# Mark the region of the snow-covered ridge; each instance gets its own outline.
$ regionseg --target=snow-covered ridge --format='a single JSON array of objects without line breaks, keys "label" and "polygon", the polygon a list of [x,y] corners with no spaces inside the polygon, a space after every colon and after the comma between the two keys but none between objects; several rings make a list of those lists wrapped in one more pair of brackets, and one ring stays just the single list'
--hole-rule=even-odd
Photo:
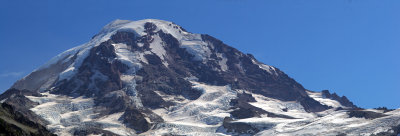
[{"label": "snow-covered ridge", "polygon": [[258,67],[266,71],[271,74],[276,76],[278,75],[276,71],[276,68],[272,66],[267,65],[257,61],[258,60],[252,59],[253,64],[259,65],[258,66]]},{"label": "snow-covered ridge", "polygon": [[346,107],[344,106],[339,102],[335,100],[330,99],[323,96],[321,92],[316,92],[306,91],[307,93],[310,97],[324,105],[330,106],[335,108],[342,107]]},{"label": "snow-covered ridge", "polygon": [[[76,75],[77,70],[81,65],[84,60],[89,54],[91,49],[110,39],[112,35],[119,31],[128,31],[137,34],[138,37],[146,35],[144,25],[148,22],[155,24],[157,27],[155,31],[161,30],[165,33],[171,34],[174,37],[180,42],[180,47],[185,49],[194,56],[194,59],[198,61],[206,61],[210,57],[211,51],[207,45],[202,39],[200,34],[195,34],[184,31],[181,27],[173,23],[172,22],[154,19],[145,19],[143,20],[134,21],[124,20],[117,20],[113,21],[102,28],[100,32],[95,36],[89,42],[73,48],[66,51],[54,57],[35,71],[47,68],[54,64],[61,62],[65,63],[71,60],[76,54],[76,57],[72,64],[66,67],[64,71],[60,73],[58,81],[71,78],[75,73]],[[154,36],[155,40],[151,43],[150,47],[153,53],[157,55],[162,59],[165,66],[168,66],[164,59],[165,55],[166,56],[161,39],[157,36]],[[147,61],[144,59],[140,59],[144,62]],[[225,71],[228,68],[223,67]],[[221,61],[221,65],[225,64]],[[225,61],[227,59],[221,58]]]}]

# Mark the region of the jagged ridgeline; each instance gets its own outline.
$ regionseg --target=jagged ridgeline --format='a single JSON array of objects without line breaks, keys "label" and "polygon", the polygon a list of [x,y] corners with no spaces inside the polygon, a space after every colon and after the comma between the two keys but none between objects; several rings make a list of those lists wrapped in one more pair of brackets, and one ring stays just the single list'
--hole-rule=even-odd
[{"label": "jagged ridgeline", "polygon": [[1,103],[9,105],[20,112],[22,117],[28,118],[32,122],[57,135],[137,135],[237,135],[241,134],[256,135],[276,135],[280,134],[295,135],[319,135],[326,134],[331,135],[350,134],[398,134],[400,121],[400,111],[366,110],[358,108],[345,97],[341,97],[328,91],[316,92],[307,90],[301,85],[277,68],[262,63],[249,54],[245,54],[215,38],[205,34],[194,34],[171,22],[151,19],[137,21],[117,20],[107,25],[87,43],[71,49],[53,58],[47,63],[17,82],[7,91],[0,96]]}]

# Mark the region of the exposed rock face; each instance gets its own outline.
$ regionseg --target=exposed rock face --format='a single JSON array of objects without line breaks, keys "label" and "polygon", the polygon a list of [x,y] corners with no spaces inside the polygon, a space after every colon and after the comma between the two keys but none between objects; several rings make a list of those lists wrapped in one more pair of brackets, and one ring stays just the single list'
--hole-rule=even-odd
[{"label": "exposed rock face", "polygon": [[356,106],[349,100],[348,100],[346,96],[342,96],[342,97],[339,96],[335,93],[331,94],[328,90],[323,90],[322,93],[322,95],[326,97],[327,98],[338,101],[339,102],[344,106],[348,107],[357,108],[357,106]]},{"label": "exposed rock face", "polygon": [[28,135],[37,136],[51,136],[55,134],[50,133],[45,127],[40,124],[36,123],[39,121],[30,119],[32,118],[28,118],[23,114],[19,111],[15,111],[17,110],[12,106],[6,103],[2,103],[0,107],[0,135],[5,135],[10,136],[15,135],[13,136],[22,135],[30,136]]},{"label": "exposed rock face", "polygon": [[227,129],[227,132],[230,133],[247,134],[253,135],[259,132],[260,130],[257,128],[245,123],[237,122],[239,123],[231,122],[233,121],[232,119],[227,117],[227,118],[224,119],[223,124],[223,128]]},{"label": "exposed rock face", "polygon": [[348,114],[349,114],[350,117],[364,118],[367,119],[374,119],[383,117],[387,116],[387,115],[380,113],[371,111],[355,110],[350,110]]},{"label": "exposed rock face", "polygon": [[136,134],[151,135],[179,134],[190,135],[197,135],[221,133],[232,134],[254,134],[273,129],[278,126],[276,122],[264,124],[251,122],[255,119],[285,120],[286,126],[296,126],[286,122],[293,122],[303,119],[304,121],[294,123],[300,125],[308,121],[315,121],[318,116],[330,115],[330,107],[320,101],[328,99],[348,107],[355,107],[346,97],[342,97],[323,91],[324,98],[317,99],[310,97],[305,88],[280,70],[257,61],[251,54],[245,54],[225,44],[221,41],[209,35],[189,33],[181,27],[170,22],[158,20],[151,20],[129,21],[117,20],[106,26],[86,44],[67,51],[55,57],[51,61],[14,84],[11,89],[0,95],[0,99],[6,103],[13,103],[17,110],[24,112],[24,116],[31,118],[39,124],[60,135],[87,135],[91,134],[118,135],[132,135]]},{"label": "exposed rock face", "polygon": [[232,106],[233,111],[229,113],[231,114],[231,116],[235,119],[242,119],[254,117],[262,117],[260,116],[265,115],[268,117],[281,118],[294,119],[296,118],[285,115],[277,114],[266,111],[262,109],[249,104],[249,102],[256,102],[255,98],[250,94],[244,93],[239,93],[237,99],[233,99],[229,102]]},{"label": "exposed rock face", "polygon": [[2,94],[0,95],[0,99],[5,100],[2,103],[3,106],[6,106],[13,111],[17,112],[22,116],[34,122],[44,126],[48,124],[48,122],[44,120],[40,117],[31,111],[28,109],[30,109],[38,105],[39,104],[31,101],[27,98],[24,96],[38,96],[38,97],[42,96],[41,94],[36,92],[27,90],[9,89]]}]

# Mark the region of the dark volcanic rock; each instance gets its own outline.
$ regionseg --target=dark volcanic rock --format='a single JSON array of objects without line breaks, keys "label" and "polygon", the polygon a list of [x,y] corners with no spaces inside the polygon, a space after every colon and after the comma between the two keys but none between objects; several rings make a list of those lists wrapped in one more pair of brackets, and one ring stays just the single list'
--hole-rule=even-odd
[{"label": "dark volcanic rock", "polygon": [[348,100],[346,96],[342,96],[342,97],[339,96],[335,93],[331,94],[328,90],[323,90],[322,93],[323,96],[330,99],[335,100],[339,102],[344,106],[353,108],[357,108],[357,106],[356,106],[349,100]]},{"label": "dark volcanic rock", "polygon": [[231,122],[234,120],[230,119],[232,118],[226,117],[223,122],[223,125],[222,125],[226,130],[227,128],[227,132],[230,133],[247,134],[255,134],[259,132],[260,131],[259,129],[252,126],[248,124],[239,122]]},{"label": "dark volcanic rock", "polygon": [[350,110],[348,113],[350,117],[364,118],[367,119],[374,119],[383,117],[388,116],[384,114],[371,111],[357,110]]},{"label": "dark volcanic rock", "polygon": [[124,123],[125,123],[130,127],[131,127],[139,133],[145,132],[146,131],[150,129],[150,123],[143,117],[145,117],[142,113],[142,112],[138,110],[133,108],[128,108],[124,114],[123,113],[122,119]]},{"label": "dark volcanic rock", "polygon": [[42,125],[37,123],[37,120],[32,120],[23,114],[19,111],[16,111],[14,107],[13,106],[6,103],[2,103],[0,107],[0,135],[15,136],[30,136],[28,135],[35,136],[51,136],[55,135],[51,133]]},{"label": "dark volcanic rock", "polygon": [[32,121],[39,124],[44,126],[47,125],[47,121],[44,120],[40,117],[34,113],[30,110],[28,109],[32,108],[37,105],[37,103],[30,101],[27,97],[26,99],[25,95],[36,96],[40,96],[42,95],[37,92],[26,90],[10,89],[0,95],[0,99],[6,99],[4,103],[2,103],[4,107],[5,106],[10,105],[9,109],[12,109],[13,112],[19,112],[14,114],[20,114],[26,118],[28,118]]},{"label": "dark volcanic rock", "polygon": [[263,109],[250,105],[248,102],[254,102],[255,100],[251,95],[251,94],[244,93],[240,94],[239,92],[237,99],[232,99],[230,103],[233,107],[231,108],[234,109],[231,113],[232,117],[233,117],[236,119],[241,119],[253,117],[261,117],[262,114],[267,114],[268,112],[263,110]]},{"label": "dark volcanic rock", "polygon": [[[107,41],[92,49],[88,57],[84,61],[79,69],[77,74],[73,77],[73,80],[69,80],[65,79],[57,83],[55,88],[53,89],[52,93],[59,94],[74,96],[86,96],[90,97],[95,96],[101,96],[106,94],[112,91],[118,90],[122,88],[122,82],[120,76],[127,68],[125,65],[118,61],[110,61],[110,59],[115,57],[114,47],[110,44],[114,43],[111,41]],[[88,86],[92,84],[95,86]],[[101,91],[98,89],[101,88]]]},{"label": "dark volcanic rock", "polygon": [[384,113],[396,110],[394,109],[389,109],[386,107],[380,107],[376,108],[373,108],[377,110],[382,110]]},{"label": "dark volcanic rock", "polygon": [[75,136],[87,136],[91,134],[96,135],[100,135],[101,133],[101,136],[118,136],[118,135],[108,131],[103,130],[99,128],[97,128],[93,127],[95,128],[90,128],[82,130],[74,130],[76,131],[72,134]]},{"label": "dark volcanic rock", "polygon": [[[299,101],[304,106],[307,111],[311,112],[315,112],[322,111],[329,108],[329,107],[322,105],[318,102],[308,97],[303,86],[298,83],[287,75],[279,70],[280,69],[275,68],[275,74],[272,74],[262,69],[257,65],[253,63],[253,60],[256,61],[252,55],[246,55],[220,41],[215,38],[208,35],[202,35],[202,39],[207,42],[214,46],[215,52],[220,52],[224,54],[228,59],[227,64],[230,71],[219,74],[215,74],[218,78],[211,78],[211,81],[207,80],[203,81],[209,83],[213,83],[232,84],[232,88],[242,89],[250,91],[253,93],[261,94],[265,96],[282,100],[287,101]],[[212,81],[217,79],[217,81]]]}]

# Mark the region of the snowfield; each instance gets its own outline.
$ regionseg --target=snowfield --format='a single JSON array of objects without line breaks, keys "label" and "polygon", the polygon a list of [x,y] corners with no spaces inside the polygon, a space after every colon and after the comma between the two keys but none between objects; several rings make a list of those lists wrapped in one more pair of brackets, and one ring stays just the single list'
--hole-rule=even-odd
[{"label": "snowfield", "polygon": [[[305,112],[302,106],[295,102],[284,102],[259,95],[253,94],[257,102],[251,102],[252,105],[273,113],[291,116],[297,119],[275,118],[265,116],[235,120],[234,122],[242,122],[263,130],[255,135],[279,135],[283,136],[296,135],[337,135],[343,133],[350,135],[360,135],[367,136],[381,132],[385,132],[390,131],[392,124],[400,124],[400,110],[396,110],[385,113],[388,116],[375,119],[350,118],[345,110],[336,111],[332,109],[317,113],[309,113]],[[192,80],[193,87],[204,92],[197,100],[186,100],[175,106],[168,109],[155,109],[152,111],[162,117],[166,122],[157,124],[154,128],[140,135],[156,135],[169,134],[192,135],[228,135],[233,133],[221,133],[220,129],[224,118],[229,116],[230,108],[229,104],[230,100],[236,98],[236,94],[242,90],[233,90],[228,86],[215,86],[203,84]],[[123,113],[116,113],[102,117],[98,116],[94,112],[94,105],[92,99],[79,97],[75,98],[46,93],[42,93],[43,97],[27,96],[31,101],[40,103],[31,110],[51,123],[46,127],[60,135],[72,135],[71,130],[78,129],[82,125],[98,124],[103,129],[119,135],[133,135],[135,131],[125,126],[119,119]],[[266,126],[272,127],[265,130]],[[164,97],[167,100],[172,98]],[[284,112],[282,109],[288,109]],[[325,98],[320,98],[321,101]]]}]

